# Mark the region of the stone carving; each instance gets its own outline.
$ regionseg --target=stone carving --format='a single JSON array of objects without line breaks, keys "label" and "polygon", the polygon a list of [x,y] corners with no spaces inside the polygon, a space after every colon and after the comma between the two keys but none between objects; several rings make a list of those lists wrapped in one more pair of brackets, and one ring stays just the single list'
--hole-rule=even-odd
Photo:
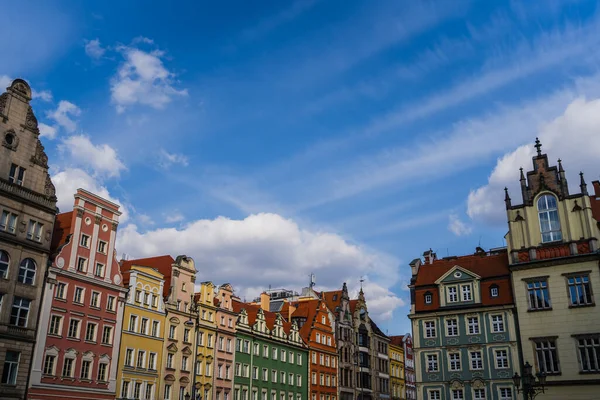
[{"label": "stone carving", "polygon": [[8,93],[2,93],[4,94],[0,95],[0,114],[4,115],[4,109],[6,106],[6,105],[8,98]]},{"label": "stone carving", "polygon": [[508,371],[499,371],[498,373],[498,377],[501,378],[509,378],[510,376],[510,372]]},{"label": "stone carving", "polygon": [[469,342],[472,343],[479,343],[481,342],[481,338],[478,336],[473,336],[469,338]]},{"label": "stone carving", "polygon": [[38,123],[37,119],[34,114],[31,106],[29,106],[28,109],[26,117],[25,126],[29,129],[33,131],[34,133],[39,134]]},{"label": "stone carving", "polygon": [[53,200],[56,200],[56,190],[54,185],[51,179],[49,174],[46,174],[46,178],[44,192],[47,197]]},{"label": "stone carving", "polygon": [[19,79],[15,79],[10,87],[19,92],[27,97],[31,96],[30,90],[27,84],[23,81]]},{"label": "stone carving", "polygon": [[65,263],[65,261],[63,257],[58,257],[56,260],[56,265],[57,267],[62,269],[64,267]]},{"label": "stone carving", "polygon": [[80,209],[77,209],[77,217],[81,218],[81,216],[82,218],[84,214],[84,210]]},{"label": "stone carving", "polygon": [[432,381],[438,381],[440,378],[438,374],[430,374],[428,377],[429,380]]},{"label": "stone carving", "polygon": [[95,218],[95,224],[100,224],[101,220],[102,222],[102,217],[98,215],[96,215]]},{"label": "stone carving", "polygon": [[19,139],[14,130],[13,129],[9,129],[4,133],[2,141],[2,145],[5,147],[14,151],[16,151],[17,148],[19,143]]},{"label": "stone carving", "polygon": [[448,345],[457,345],[459,343],[459,339],[457,338],[451,338],[447,340]]},{"label": "stone carving", "polygon": [[114,223],[113,221],[112,226],[112,231],[116,231],[118,226],[118,223]]},{"label": "stone carving", "polygon": [[425,345],[428,346],[435,346],[436,343],[435,340],[427,340],[426,342],[425,340]]},{"label": "stone carving", "polygon": [[48,157],[44,151],[44,147],[38,137],[37,142],[35,155],[31,157],[31,161],[36,164],[46,169],[48,169]]},{"label": "stone carving", "polygon": [[477,371],[475,372],[473,372],[472,375],[474,377],[479,377],[483,378],[484,375],[483,372]]},{"label": "stone carving", "polygon": [[23,219],[20,224],[19,232],[24,233],[26,230],[26,223]]},{"label": "stone carving", "polygon": [[495,334],[497,335],[493,335],[492,338],[493,341],[504,341],[506,340],[506,336],[503,334]]}]

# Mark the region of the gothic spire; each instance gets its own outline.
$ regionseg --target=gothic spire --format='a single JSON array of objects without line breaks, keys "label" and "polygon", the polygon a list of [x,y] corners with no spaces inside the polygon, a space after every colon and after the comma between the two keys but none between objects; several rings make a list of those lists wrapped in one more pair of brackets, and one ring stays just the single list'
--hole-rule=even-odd
[{"label": "gothic spire", "polygon": [[585,184],[584,175],[582,171],[580,173],[580,182],[581,194],[586,195],[588,195],[587,186],[586,182]]},{"label": "gothic spire", "polygon": [[504,188],[505,194],[505,201],[506,207],[508,210],[511,206],[511,200],[508,193],[508,188],[506,187]]},{"label": "gothic spire", "polygon": [[564,170],[562,164],[562,160],[559,158],[558,160],[559,172],[564,172]]}]

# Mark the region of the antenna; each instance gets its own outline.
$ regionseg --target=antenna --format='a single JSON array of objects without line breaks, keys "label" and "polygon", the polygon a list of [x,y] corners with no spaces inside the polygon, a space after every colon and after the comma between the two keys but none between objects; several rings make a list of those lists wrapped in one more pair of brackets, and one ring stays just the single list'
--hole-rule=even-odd
[{"label": "antenna", "polygon": [[363,276],[361,276],[360,283],[360,288],[362,292],[363,289],[363,283],[365,280]]},{"label": "antenna", "polygon": [[480,235],[479,240],[478,246],[481,247],[481,241],[482,235]]}]

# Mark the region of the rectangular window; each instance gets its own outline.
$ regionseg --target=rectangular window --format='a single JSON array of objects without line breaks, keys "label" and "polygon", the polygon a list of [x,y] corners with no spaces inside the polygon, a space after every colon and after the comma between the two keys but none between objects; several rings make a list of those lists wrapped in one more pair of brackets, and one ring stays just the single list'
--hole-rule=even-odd
[{"label": "rectangular window", "polygon": [[546,278],[533,281],[528,281],[527,285],[529,304],[529,310],[542,310],[551,308],[551,304],[548,287]]},{"label": "rectangular window", "polygon": [[89,248],[90,238],[89,236],[85,234],[81,234],[81,237],[80,244],[82,247]]},{"label": "rectangular window", "polygon": [[149,320],[146,318],[142,318],[141,320],[140,329],[140,333],[147,335],[148,333],[148,324]]},{"label": "rectangular window", "polygon": [[433,321],[429,321],[425,322],[425,337],[428,338],[435,338],[436,336],[435,322]]},{"label": "rectangular window", "polygon": [[74,359],[70,358],[65,358],[63,361],[62,377],[73,377],[73,369]]},{"label": "rectangular window", "polygon": [[129,382],[127,381],[123,381],[121,391],[121,396],[122,398],[126,398],[128,397],[129,387]]},{"label": "rectangular window", "polygon": [[16,232],[17,214],[12,213],[7,211],[3,211],[0,220],[0,230],[2,230],[13,234]]},{"label": "rectangular window", "polygon": [[134,385],[134,391],[133,398],[137,400],[138,399],[140,399],[141,389],[141,382],[135,382]]},{"label": "rectangular window", "polygon": [[273,360],[277,360],[278,353],[277,348],[273,348],[272,351],[272,358]]},{"label": "rectangular window", "polygon": [[94,273],[96,277],[104,277],[104,272],[105,268],[104,264],[100,263],[96,263],[95,273],[94,271]]},{"label": "rectangular window", "polygon": [[183,371],[187,371],[188,369],[188,357],[186,356],[182,356],[182,364],[181,368]]},{"label": "rectangular window", "polygon": [[66,284],[64,283],[59,282],[57,285],[56,292],[56,296],[54,296],[58,299],[62,299],[65,300],[66,298]]},{"label": "rectangular window", "polygon": [[508,351],[506,350],[495,350],[495,354],[496,366],[497,369],[505,369],[509,367],[508,360]]},{"label": "rectangular window", "polygon": [[189,343],[189,340],[190,330],[186,328],[185,330],[184,328],[184,336],[183,341],[187,343],[188,341]]},{"label": "rectangular window", "polygon": [[173,367],[174,355],[172,353],[168,353],[167,356],[167,368],[171,369],[175,369]]},{"label": "rectangular window", "polygon": [[34,220],[30,220],[27,233],[27,239],[32,240],[37,242],[41,242],[43,228],[43,224]]},{"label": "rectangular window", "polygon": [[592,293],[591,286],[588,275],[579,275],[575,276],[571,276],[567,277],[567,281],[569,293],[570,306],[585,306],[594,304]]},{"label": "rectangular window", "polygon": [[145,351],[139,350],[138,350],[136,367],[139,368],[145,368]]},{"label": "rectangular window", "polygon": [[578,338],[577,343],[580,366],[580,371],[585,372],[600,372],[600,336],[589,336],[591,337]]},{"label": "rectangular window", "polygon": [[479,370],[483,369],[482,355],[482,351],[471,351],[470,354],[471,369],[474,370]]},{"label": "rectangular window", "polygon": [[461,389],[453,389],[452,392],[452,400],[464,400],[464,391]]},{"label": "rectangular window", "polygon": [[455,286],[451,286],[447,288],[448,300],[448,302],[452,303],[453,302],[458,302],[458,294],[457,287]]},{"label": "rectangular window", "polygon": [[91,369],[91,361],[87,360],[83,360],[81,365],[81,369],[80,378],[83,379],[88,380],[90,379]]},{"label": "rectangular window", "polygon": [[164,400],[171,400],[171,397],[172,387],[170,384],[166,384],[164,388]]},{"label": "rectangular window", "polygon": [[159,335],[159,322],[157,321],[153,321],[152,324],[152,330],[151,335],[154,337],[158,337]]},{"label": "rectangular window", "polygon": [[491,287],[490,290],[491,297],[498,297],[499,293],[499,288],[497,287]]},{"label": "rectangular window", "polygon": [[52,355],[46,355],[44,362],[44,367],[43,374],[46,375],[54,375],[54,374],[55,368],[54,370],[56,360],[56,356]]},{"label": "rectangular window", "polygon": [[512,389],[510,388],[500,388],[499,391],[500,396],[499,400],[512,400],[513,398],[512,393]]},{"label": "rectangular window", "polygon": [[113,296],[108,296],[107,301],[107,310],[110,311],[115,311],[115,297]]},{"label": "rectangular window", "polygon": [[129,326],[129,331],[131,332],[135,332],[137,328],[137,316],[133,315],[130,315]]},{"label": "rectangular window", "polygon": [[90,302],[90,306],[92,307],[99,308],[100,298],[100,293],[98,292],[93,291],[91,297]]},{"label": "rectangular window", "polygon": [[174,325],[170,325],[169,330],[169,339],[175,339],[176,331],[176,327]]},{"label": "rectangular window", "polygon": [[80,322],[79,320],[71,319],[69,324],[68,337],[73,338],[79,338],[79,330]]},{"label": "rectangular window", "polygon": [[107,243],[103,241],[100,240],[98,243],[98,252],[104,254],[106,254]]},{"label": "rectangular window", "polygon": [[110,326],[105,325],[103,328],[102,340],[102,344],[112,344],[112,329],[114,329]]},{"label": "rectangular window", "polygon": [[10,168],[9,177],[9,183],[12,183],[17,185],[22,186],[24,178],[25,168],[24,168],[13,163],[12,163]]},{"label": "rectangular window", "polygon": [[461,285],[462,301],[471,301],[472,299],[471,285]]},{"label": "rectangular window", "polygon": [[536,354],[537,364],[540,372],[544,372],[547,374],[556,374],[560,373],[560,367],[555,339],[552,338],[534,339],[534,343]]},{"label": "rectangular window", "polygon": [[456,319],[448,319],[447,321],[446,319],[447,329],[447,336],[458,336],[458,320]]},{"label": "rectangular window", "polygon": [[83,304],[84,298],[84,289],[76,286],[74,294],[74,298],[73,302],[77,304]]},{"label": "rectangular window", "polygon": [[157,306],[158,308],[158,296],[156,295],[152,295],[152,307],[156,308]]},{"label": "rectangular window", "polygon": [[257,380],[259,379],[258,374],[258,367],[254,366],[253,365],[252,378],[252,379]]},{"label": "rectangular window", "polygon": [[457,371],[461,370],[461,366],[460,353],[451,353],[449,354],[449,358],[450,370],[453,371]]},{"label": "rectangular window", "polygon": [[61,329],[63,317],[62,316],[52,315],[51,317],[49,330],[49,334],[51,335],[55,335],[60,336],[61,334]]},{"label": "rectangular window", "polygon": [[504,321],[503,319],[503,315],[493,315],[491,316],[492,322],[492,332],[495,333],[500,333],[505,331]]},{"label": "rectangular window", "polygon": [[100,363],[98,367],[98,369],[97,380],[100,382],[105,382],[107,381],[106,376],[107,378],[107,374],[108,364],[106,363]]},{"label": "rectangular window", "polygon": [[467,318],[468,328],[468,333],[472,335],[474,334],[478,334],[480,333],[479,326],[479,318],[477,317],[469,317]]},{"label": "rectangular window", "polygon": [[133,349],[126,349],[125,361],[125,365],[128,366],[133,366]]},{"label": "rectangular window", "polygon": [[427,357],[427,372],[437,372],[439,368],[438,362],[438,358],[437,354],[428,354]]},{"label": "rectangular window", "polygon": [[97,325],[93,323],[88,323],[87,325],[85,337],[85,340],[91,342],[95,342],[96,338],[96,329]]},{"label": "rectangular window", "polygon": [[153,384],[148,383],[146,384],[145,395],[145,400],[150,400],[152,399],[153,385]]},{"label": "rectangular window", "polygon": [[429,390],[428,393],[428,400],[441,400],[441,391],[439,390]]},{"label": "rectangular window", "polygon": [[87,259],[86,259],[82,257],[78,257],[77,262],[77,271],[85,273],[86,271],[87,273]]}]

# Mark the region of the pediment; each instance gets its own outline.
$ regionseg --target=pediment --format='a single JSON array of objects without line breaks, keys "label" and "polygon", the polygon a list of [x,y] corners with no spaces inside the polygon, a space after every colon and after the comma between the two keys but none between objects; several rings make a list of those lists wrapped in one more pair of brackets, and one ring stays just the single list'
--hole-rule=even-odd
[{"label": "pediment", "polygon": [[188,384],[190,381],[190,379],[188,377],[184,376],[180,378],[179,382],[184,384]]},{"label": "pediment", "polygon": [[192,352],[188,346],[184,347],[186,348],[183,348],[182,352],[183,354],[188,356],[192,354]]},{"label": "pediment", "polygon": [[167,374],[164,379],[166,381],[170,382],[174,382],[175,380],[175,379],[174,375],[170,374]]},{"label": "pediment", "polygon": [[111,358],[108,354],[104,353],[106,354],[102,354],[99,359],[101,360],[99,361],[110,361],[111,359]]},{"label": "pediment", "polygon": [[435,281],[436,284],[445,283],[458,282],[462,282],[472,280],[478,280],[482,278],[473,272],[466,269],[458,265],[456,265],[453,267],[443,275]]},{"label": "pediment", "polygon": [[167,349],[168,351],[173,352],[177,352],[178,350],[177,346],[173,343],[171,344],[167,347]]},{"label": "pediment", "polygon": [[174,317],[172,317],[169,321],[174,324],[177,325],[181,322],[180,321],[178,318]]}]

